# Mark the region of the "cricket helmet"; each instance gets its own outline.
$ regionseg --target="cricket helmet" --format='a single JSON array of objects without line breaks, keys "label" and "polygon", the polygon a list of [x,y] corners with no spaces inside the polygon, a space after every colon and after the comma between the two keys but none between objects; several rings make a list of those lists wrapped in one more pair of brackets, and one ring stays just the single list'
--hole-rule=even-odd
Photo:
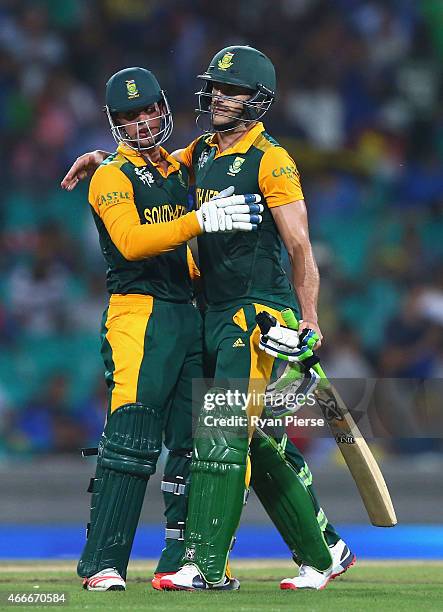
[{"label": "cricket helmet", "polygon": [[[211,105],[213,97],[212,91],[213,83],[221,83],[239,86],[251,92],[251,98],[243,102],[243,110],[240,117],[226,117],[229,121],[218,129],[213,124],[211,119],[211,128],[217,131],[226,131],[234,128],[241,122],[249,122],[261,119],[274,102],[276,89],[276,78],[275,69],[270,59],[262,52],[249,46],[242,46],[234,45],[222,49],[214,56],[205,72],[196,78],[204,80],[203,88],[195,94],[198,96],[197,122],[201,115],[211,115]],[[227,100],[236,98],[227,96],[222,96]]]},{"label": "cricket helmet", "polygon": [[[153,73],[147,69],[136,67],[132,67],[121,70],[110,77],[106,85],[105,104],[105,109],[111,129],[112,134],[117,143],[123,142],[133,149],[139,151],[151,149],[165,142],[172,132],[173,126],[172,114],[165,94]],[[128,113],[144,109],[154,105],[158,110],[158,115],[147,120],[121,124],[116,124],[116,113]],[[149,140],[153,142],[148,146],[141,146],[139,135],[140,129],[147,129],[150,135]],[[134,139],[129,137],[126,128],[130,125],[137,125],[137,135]],[[157,133],[152,133],[150,123],[160,117],[160,127]]]}]

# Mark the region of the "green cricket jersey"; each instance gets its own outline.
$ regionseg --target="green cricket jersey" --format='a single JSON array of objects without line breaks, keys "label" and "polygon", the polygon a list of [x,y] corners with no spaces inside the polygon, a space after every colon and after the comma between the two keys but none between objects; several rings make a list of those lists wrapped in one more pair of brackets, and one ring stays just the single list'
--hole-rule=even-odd
[{"label": "green cricket jersey", "polygon": [[[150,224],[155,225],[180,219],[186,213],[189,174],[187,168],[162,150],[162,155],[170,163],[166,174],[159,165],[147,164],[143,158],[127,146],[121,144],[115,153],[106,159],[93,176],[89,192],[89,201],[93,210],[93,215],[99,234],[101,248],[108,266],[107,275],[107,287],[110,294],[148,294],[161,299],[179,302],[189,301],[192,296],[192,286],[188,265],[187,247],[185,243],[155,256],[132,261],[123,256],[130,234],[131,225]],[[169,232],[173,230],[158,225],[158,232]],[[187,215],[187,219],[181,219],[181,225],[190,225],[187,221],[191,215]]]},{"label": "green cricket jersey", "polygon": [[255,232],[238,232],[226,234],[202,235],[198,237],[200,267],[205,298],[209,305],[215,307],[244,301],[277,303],[286,306],[296,305],[292,287],[282,267],[281,258],[281,241],[270,208],[303,199],[298,172],[294,162],[286,151],[266,132],[262,123],[258,123],[232,147],[220,153],[213,135],[205,135],[195,140],[183,151],[182,158],[184,163],[193,170],[196,188],[197,207],[232,184],[237,194],[261,193],[265,206],[262,223]]}]

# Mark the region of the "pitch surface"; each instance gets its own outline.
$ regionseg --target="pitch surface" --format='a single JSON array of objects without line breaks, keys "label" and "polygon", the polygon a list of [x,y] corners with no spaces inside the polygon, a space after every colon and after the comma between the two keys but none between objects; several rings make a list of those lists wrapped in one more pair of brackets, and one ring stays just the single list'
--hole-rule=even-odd
[{"label": "pitch surface", "polygon": [[[75,564],[71,562],[46,562],[0,563],[0,610],[7,609],[7,599],[10,593],[66,593],[68,601],[65,605],[43,606],[39,604],[26,604],[27,608],[46,609],[50,608],[100,610],[140,610],[167,611],[191,609],[195,612],[212,610],[221,611],[252,612],[258,610],[270,612],[299,609],[315,612],[351,610],[355,612],[370,610],[387,610],[416,611],[426,607],[427,611],[441,610],[443,598],[443,562],[360,562],[346,574],[330,583],[324,591],[280,591],[278,587],[280,579],[294,574],[294,567],[286,563],[259,560],[234,563],[234,569],[242,584],[240,592],[222,593],[165,593],[153,591],[149,582],[153,567],[150,562],[136,562],[129,567],[127,592],[92,593],[82,590],[80,581],[75,574]],[[10,608],[21,607],[17,603]]]}]

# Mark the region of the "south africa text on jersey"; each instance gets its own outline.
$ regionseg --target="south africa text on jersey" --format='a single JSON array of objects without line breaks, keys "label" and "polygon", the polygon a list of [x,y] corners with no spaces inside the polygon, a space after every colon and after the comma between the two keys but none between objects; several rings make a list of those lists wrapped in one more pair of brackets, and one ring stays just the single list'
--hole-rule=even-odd
[{"label": "south africa text on jersey", "polygon": [[169,204],[164,204],[158,207],[148,208],[144,208],[144,215],[147,224],[154,224],[158,223],[167,222],[177,219],[186,213],[187,211],[186,207],[180,204],[173,205]]},{"label": "south africa text on jersey", "polygon": [[208,189],[197,188],[196,191],[196,206],[198,210],[202,205],[204,203],[208,201],[215,196],[218,195],[219,191],[218,190]]}]

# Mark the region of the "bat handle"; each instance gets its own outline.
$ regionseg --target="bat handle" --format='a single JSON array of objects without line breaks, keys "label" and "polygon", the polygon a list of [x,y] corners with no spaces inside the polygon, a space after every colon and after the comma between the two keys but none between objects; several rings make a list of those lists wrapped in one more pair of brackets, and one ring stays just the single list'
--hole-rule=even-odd
[{"label": "bat handle", "polygon": [[288,308],[287,308],[281,311],[281,313],[282,317],[288,328],[296,330],[300,329],[299,328],[299,323],[296,318],[292,309]]},{"label": "bat handle", "polygon": [[325,373],[323,369],[320,364],[321,363],[318,363],[313,366],[314,371],[320,376],[320,378],[328,382],[329,385],[329,382]]}]

